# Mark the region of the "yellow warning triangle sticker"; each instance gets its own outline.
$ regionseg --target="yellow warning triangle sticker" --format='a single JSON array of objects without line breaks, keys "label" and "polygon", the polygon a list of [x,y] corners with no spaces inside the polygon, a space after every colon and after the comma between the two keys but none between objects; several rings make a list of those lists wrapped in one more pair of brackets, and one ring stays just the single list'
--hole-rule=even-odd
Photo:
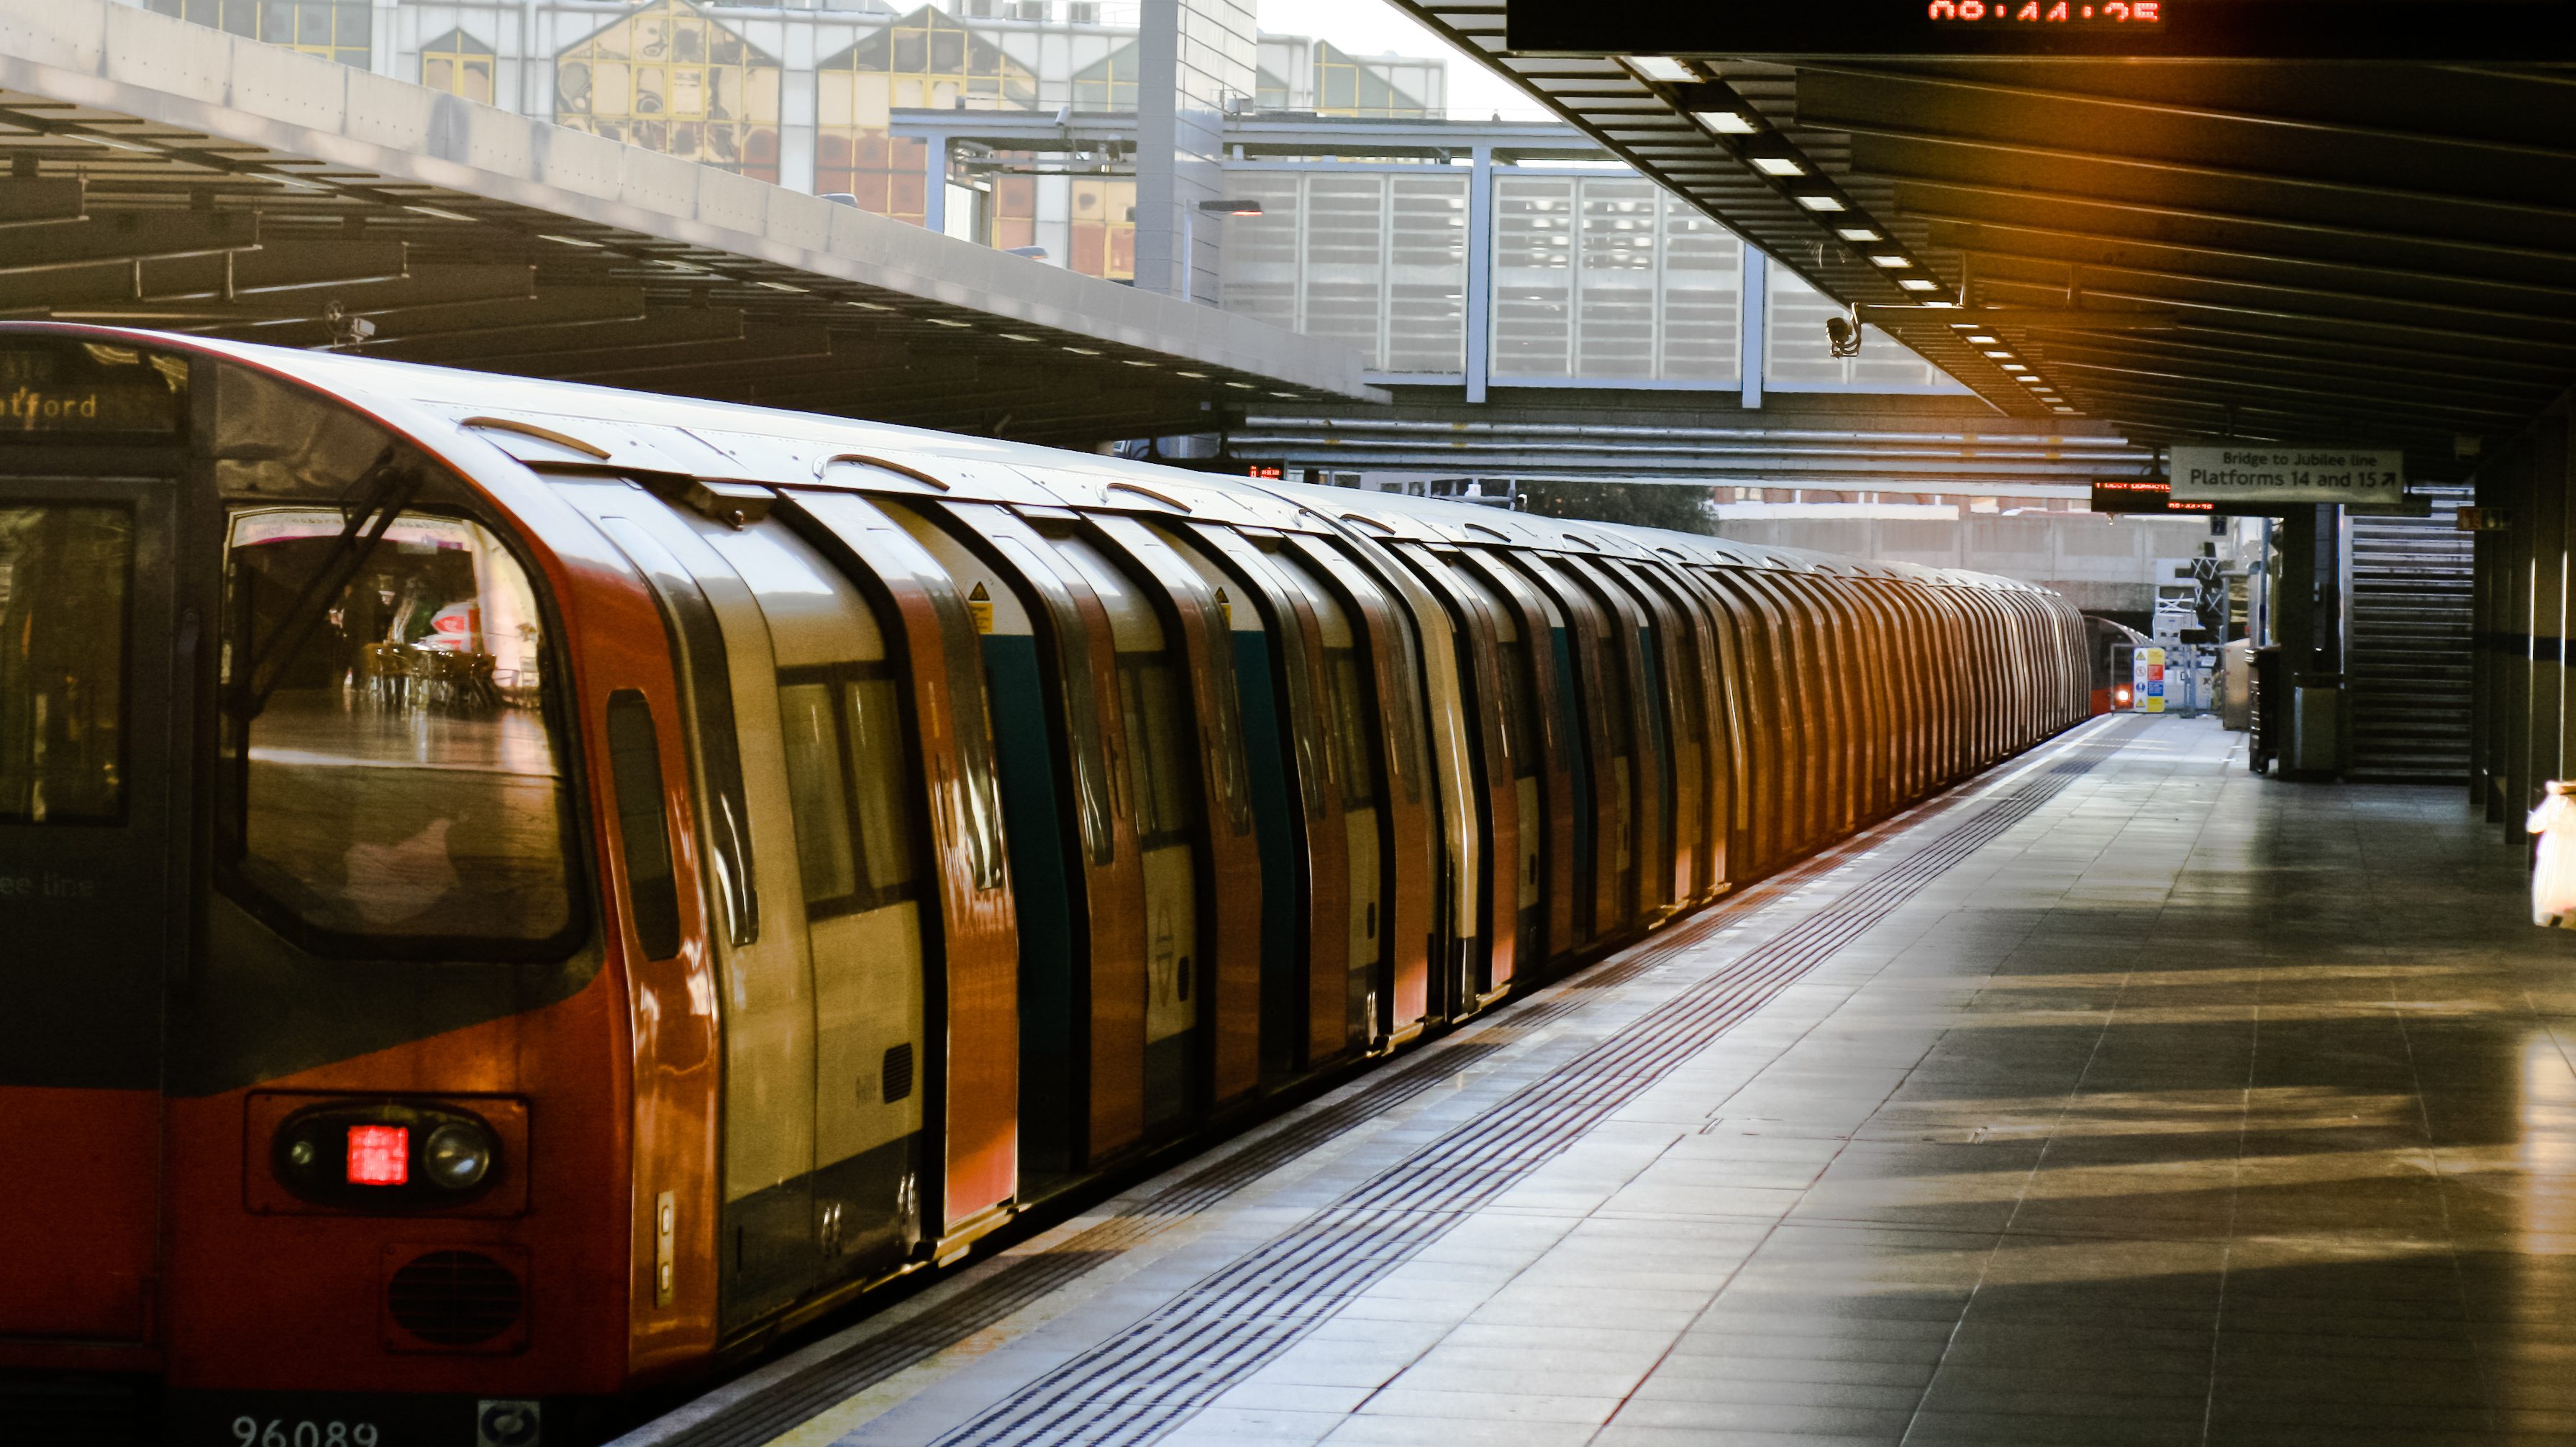
[{"label": "yellow warning triangle sticker", "polygon": [[967,602],[978,635],[989,635],[993,632],[994,620],[994,607],[985,583],[978,581],[968,595]]},{"label": "yellow warning triangle sticker", "polygon": [[1231,606],[1226,590],[1220,587],[1215,590],[1214,597],[1220,608],[1221,614],[1229,628],[1231,624]]}]

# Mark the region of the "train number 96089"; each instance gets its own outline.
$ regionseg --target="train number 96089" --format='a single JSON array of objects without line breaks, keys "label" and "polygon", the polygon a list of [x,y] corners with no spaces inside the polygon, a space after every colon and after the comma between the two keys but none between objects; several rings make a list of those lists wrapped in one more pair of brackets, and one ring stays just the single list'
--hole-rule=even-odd
[{"label": "train number 96089", "polygon": [[237,1447],[378,1447],[380,1432],[374,1423],[280,1418],[264,1420],[248,1415],[236,1416],[231,1425]]}]

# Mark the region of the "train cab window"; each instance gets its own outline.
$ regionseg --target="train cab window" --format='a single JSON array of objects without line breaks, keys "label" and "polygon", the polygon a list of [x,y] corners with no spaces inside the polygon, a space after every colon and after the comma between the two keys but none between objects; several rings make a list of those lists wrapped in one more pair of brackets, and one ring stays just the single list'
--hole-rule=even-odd
[{"label": "train cab window", "polygon": [[862,664],[782,672],[779,693],[784,758],[809,916],[824,917],[873,909],[913,896],[918,877],[915,836],[904,788],[906,780],[897,684],[886,664]]},{"label": "train cab window", "polygon": [[0,507],[0,823],[40,825],[113,824],[123,818],[123,707],[127,644],[126,610],[134,553],[133,517],[121,507],[88,505]]},{"label": "train cab window", "polygon": [[526,958],[559,957],[577,924],[570,870],[568,803],[545,626],[528,573],[495,531],[469,518],[407,507],[361,478],[360,529],[338,507],[236,505],[228,527],[224,656],[227,780],[223,795],[227,889],[308,947],[340,953]]}]

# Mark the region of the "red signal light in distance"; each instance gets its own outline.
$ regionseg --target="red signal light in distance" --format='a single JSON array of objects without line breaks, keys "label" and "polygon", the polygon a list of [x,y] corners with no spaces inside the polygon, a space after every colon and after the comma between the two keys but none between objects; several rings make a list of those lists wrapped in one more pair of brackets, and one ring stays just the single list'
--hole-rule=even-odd
[{"label": "red signal light in distance", "polygon": [[346,1179],[351,1185],[398,1186],[408,1183],[408,1127],[395,1125],[358,1125],[350,1128],[347,1137]]}]

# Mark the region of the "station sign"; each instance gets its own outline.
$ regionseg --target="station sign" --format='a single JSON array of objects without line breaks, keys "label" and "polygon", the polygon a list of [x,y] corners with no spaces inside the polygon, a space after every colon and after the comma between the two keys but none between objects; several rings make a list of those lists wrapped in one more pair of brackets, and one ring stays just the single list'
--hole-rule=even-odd
[{"label": "station sign", "polygon": [[1791,5],[1675,4],[1661,0],[1507,0],[1506,44],[1514,52],[1565,55],[1699,55],[1749,58],[1862,57],[2118,58],[2548,62],[2576,59],[2576,5],[2558,0],[1803,0]]},{"label": "station sign", "polygon": [[2228,443],[2211,445],[2174,445],[2169,451],[2170,493],[2176,502],[2207,502],[2221,506],[2254,504],[2287,505],[2328,504],[2394,506],[2404,501],[2404,453],[2394,448]]},{"label": "station sign", "polygon": [[2132,707],[2135,712],[2160,713],[2166,711],[2167,653],[2162,647],[2142,647],[2135,648],[2132,657]]}]

